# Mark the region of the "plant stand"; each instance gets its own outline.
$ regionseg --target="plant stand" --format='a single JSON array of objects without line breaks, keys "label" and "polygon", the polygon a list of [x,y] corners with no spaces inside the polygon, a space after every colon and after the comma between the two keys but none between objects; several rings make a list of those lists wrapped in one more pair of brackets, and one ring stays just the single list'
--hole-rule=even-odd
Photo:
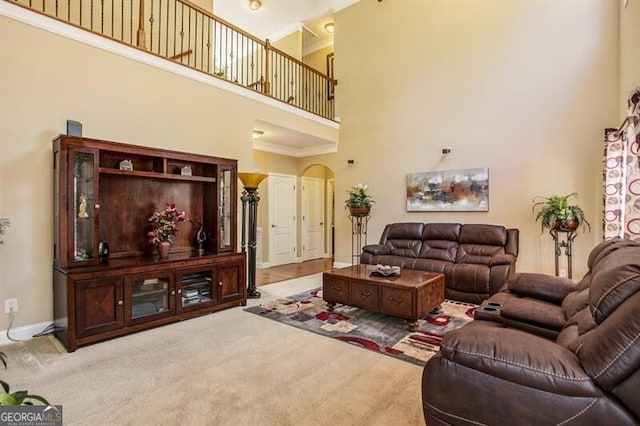
[{"label": "plant stand", "polygon": [[[359,264],[360,262],[360,256],[363,246],[367,244],[367,227],[370,216],[368,215],[350,215],[349,217],[351,221],[352,227],[352,265]],[[363,243],[363,237],[364,239],[364,244]]]},{"label": "plant stand", "polygon": [[568,230],[558,229],[556,230],[550,230],[550,234],[554,240],[555,258],[555,275],[559,277],[559,259],[562,253],[562,248],[566,249],[564,252],[567,257],[567,278],[572,279],[572,243],[576,236],[575,230]]}]

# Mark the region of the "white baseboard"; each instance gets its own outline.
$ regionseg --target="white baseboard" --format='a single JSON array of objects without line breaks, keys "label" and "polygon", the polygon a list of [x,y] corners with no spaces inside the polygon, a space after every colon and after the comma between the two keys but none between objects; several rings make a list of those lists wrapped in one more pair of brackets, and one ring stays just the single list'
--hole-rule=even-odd
[{"label": "white baseboard", "polygon": [[[35,335],[43,331],[46,327],[53,323],[51,322],[44,322],[40,323],[10,329],[9,335],[12,339],[20,341],[25,340],[30,340]],[[9,344],[14,342],[11,340],[7,337],[7,330],[2,330],[0,337],[0,345],[4,345]]]},{"label": "white baseboard", "polygon": [[349,263],[341,262],[334,262],[333,264],[333,268],[342,268],[350,266],[353,266]]}]

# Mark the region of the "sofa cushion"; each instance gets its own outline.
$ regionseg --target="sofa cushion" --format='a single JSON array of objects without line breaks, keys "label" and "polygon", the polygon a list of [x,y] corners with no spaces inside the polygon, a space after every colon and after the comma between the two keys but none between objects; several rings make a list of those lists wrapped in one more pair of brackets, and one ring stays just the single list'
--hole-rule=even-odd
[{"label": "sofa cushion", "polygon": [[461,226],[463,225],[455,223],[429,223],[424,226],[424,228],[421,239],[424,240],[442,240],[453,241],[457,242],[459,238]]},{"label": "sofa cushion", "polygon": [[422,243],[421,237],[423,232],[424,224],[420,223],[397,223],[388,225],[383,236],[384,244],[389,250],[391,255],[414,258],[418,257]]},{"label": "sofa cushion", "polygon": [[422,244],[418,257],[426,259],[440,260],[450,262],[455,262],[457,255],[458,243],[454,241],[440,240],[424,240]]},{"label": "sofa cushion", "polygon": [[422,241],[410,240],[392,239],[394,240],[387,240],[386,245],[389,249],[391,255],[403,257],[408,257],[413,258],[418,257],[422,244]]},{"label": "sofa cushion", "polygon": [[504,249],[507,242],[507,233],[505,227],[495,225],[473,224],[466,224],[461,227],[459,238],[458,240],[460,244],[472,244],[477,245],[500,246]]},{"label": "sofa cushion", "polygon": [[456,259],[456,263],[461,264],[467,263],[468,264],[491,265],[492,263],[491,257],[504,254],[504,246],[496,246],[472,244],[460,244],[457,251]]},{"label": "sofa cushion", "polygon": [[418,223],[410,222],[408,223],[395,223],[387,225],[381,238],[381,243],[390,239],[395,239],[406,240],[408,239],[421,241],[424,227],[424,223]]}]

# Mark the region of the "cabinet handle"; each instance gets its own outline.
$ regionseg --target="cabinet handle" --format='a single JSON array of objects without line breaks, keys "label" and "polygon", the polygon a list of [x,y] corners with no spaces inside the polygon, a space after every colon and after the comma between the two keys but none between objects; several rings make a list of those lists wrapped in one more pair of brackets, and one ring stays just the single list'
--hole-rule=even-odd
[{"label": "cabinet handle", "polygon": [[342,289],[341,287],[337,287],[333,285],[332,287],[331,285],[331,290],[332,290],[336,292],[340,292]]},{"label": "cabinet handle", "polygon": [[276,225],[274,224],[271,225],[272,228],[276,228]]},{"label": "cabinet handle", "polygon": [[123,304],[123,300],[118,300],[117,303],[117,305],[122,306]]},{"label": "cabinet handle", "polygon": [[403,298],[396,299],[392,295],[389,299],[391,302],[398,305],[402,303],[403,302]]},{"label": "cabinet handle", "polygon": [[183,293],[182,292],[182,289],[178,289],[177,292],[179,294]]},{"label": "cabinet handle", "polygon": [[220,286],[224,285],[223,284],[223,282],[221,281],[217,284]]},{"label": "cabinet handle", "polygon": [[362,291],[359,292],[361,296],[366,297],[370,297],[371,295],[371,293],[370,292],[366,292],[366,293]]},{"label": "cabinet handle", "polygon": [[175,295],[175,291],[171,291],[171,295]]}]

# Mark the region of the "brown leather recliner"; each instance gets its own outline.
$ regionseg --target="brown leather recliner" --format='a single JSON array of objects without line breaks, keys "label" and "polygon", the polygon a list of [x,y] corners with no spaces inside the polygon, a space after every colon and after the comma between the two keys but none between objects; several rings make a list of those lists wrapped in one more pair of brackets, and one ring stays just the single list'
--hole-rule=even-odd
[{"label": "brown leather recliner", "polygon": [[[567,319],[554,340],[526,328],[531,324],[524,321],[511,324],[496,321],[476,320],[444,337],[438,354],[428,361],[423,371],[422,392],[424,414],[428,425],[447,424],[568,424],[640,424],[640,287],[640,242],[619,240],[598,245],[589,257],[590,270],[574,290],[567,293],[561,303],[545,301],[563,307]],[[540,299],[530,298],[530,303],[538,303]],[[540,324],[544,328],[544,318],[539,320]]]},{"label": "brown leather recliner", "polygon": [[594,269],[599,262],[604,260],[611,255],[615,255],[616,250],[631,245],[638,245],[637,241],[615,238],[601,242],[591,252],[587,261],[588,271],[579,283],[566,278],[536,273],[517,273],[506,283],[500,291],[482,303],[475,313],[475,319],[495,321],[510,327],[519,328],[552,339],[556,339],[569,318],[588,304],[588,296]]}]

